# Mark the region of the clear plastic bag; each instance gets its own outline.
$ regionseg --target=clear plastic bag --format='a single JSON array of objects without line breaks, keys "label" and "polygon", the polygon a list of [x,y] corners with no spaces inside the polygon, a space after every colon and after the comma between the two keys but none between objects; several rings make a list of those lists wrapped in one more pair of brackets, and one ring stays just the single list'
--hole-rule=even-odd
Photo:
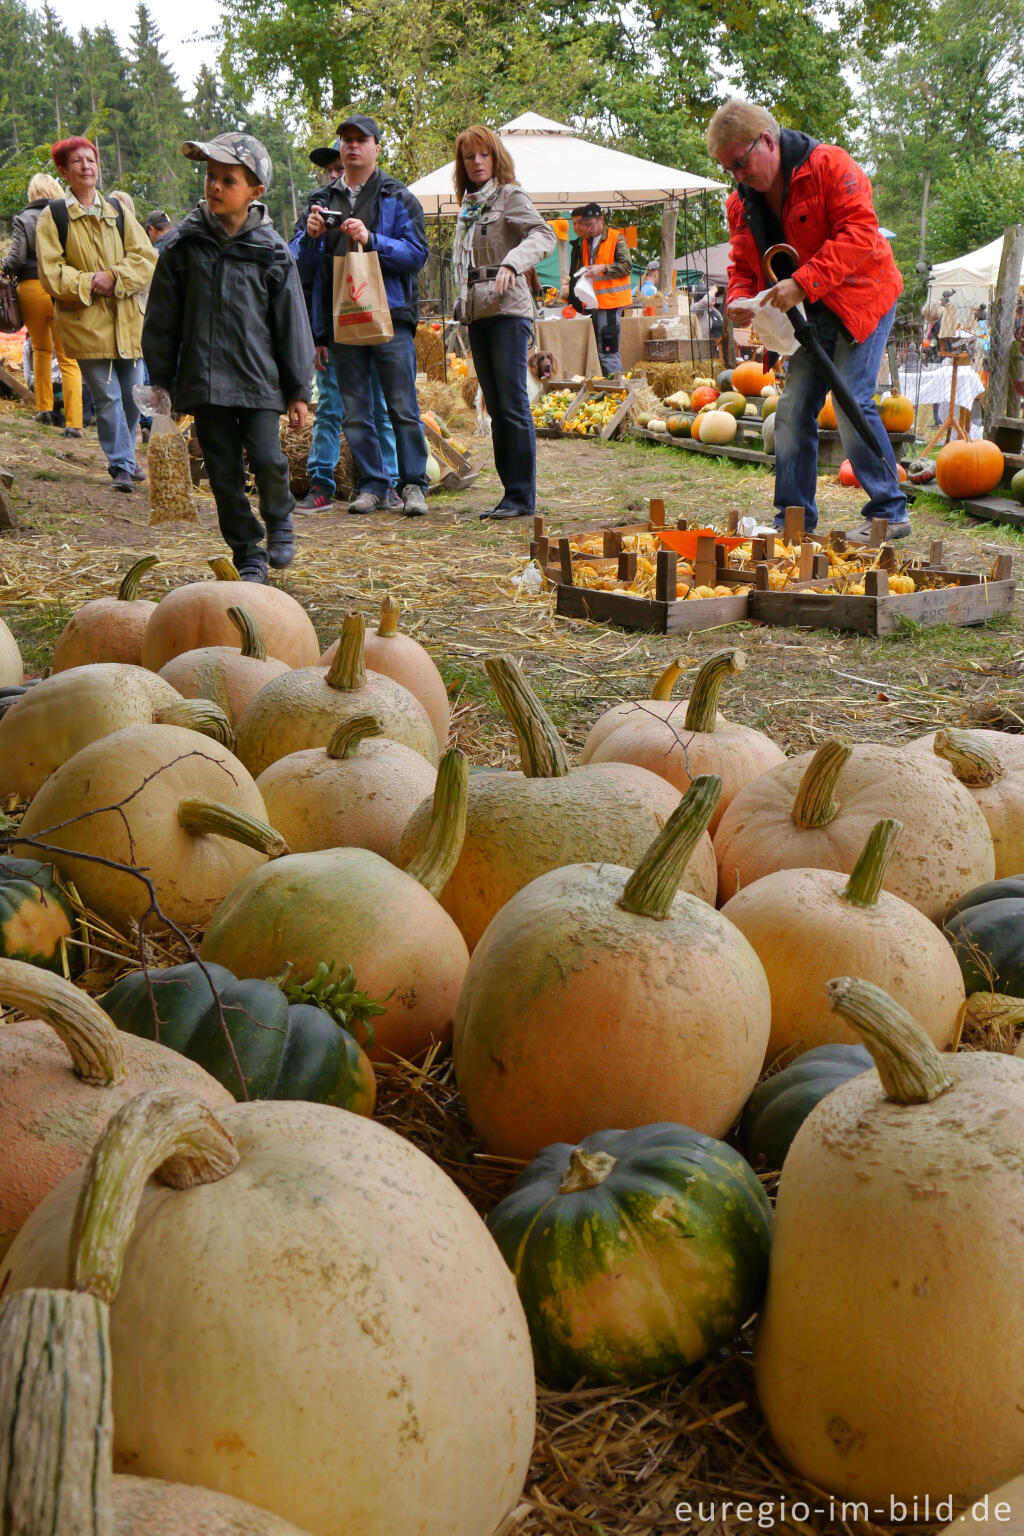
[{"label": "clear plastic bag", "polygon": [[147,464],[150,505],[150,525],[176,521],[199,522],[194,501],[187,443],[171,417],[171,400],[164,390],[152,386],[138,385],[133,388],[133,398],[143,413],[152,415]]}]

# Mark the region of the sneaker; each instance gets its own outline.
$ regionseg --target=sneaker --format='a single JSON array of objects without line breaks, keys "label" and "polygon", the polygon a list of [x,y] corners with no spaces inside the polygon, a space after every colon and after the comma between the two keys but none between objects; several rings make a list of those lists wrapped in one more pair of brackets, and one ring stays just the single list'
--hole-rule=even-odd
[{"label": "sneaker", "polygon": [[379,497],[371,491],[363,491],[349,503],[348,512],[354,514],[368,514],[383,510],[387,507],[387,500],[383,497]]},{"label": "sneaker", "polygon": [[151,433],[151,428],[147,427],[140,427],[140,436],[142,443],[146,444],[149,442]]},{"label": "sneaker", "polygon": [[82,429],[78,428],[74,428],[66,427],[63,434],[65,439],[72,438],[82,438],[84,434]]},{"label": "sneaker", "polygon": [[54,412],[50,411],[39,411],[34,414],[34,419],[37,423],[48,426],[54,425]]},{"label": "sneaker", "polygon": [[305,496],[297,502],[294,510],[304,514],[322,511],[330,506],[332,498],[323,487],[314,484],[310,486]]},{"label": "sneaker", "polygon": [[255,561],[238,567],[238,576],[241,581],[257,584],[268,584],[268,568],[261,562]]},{"label": "sneaker", "polygon": [[117,491],[128,493],[132,492],[134,485],[132,476],[128,470],[124,469],[115,470],[111,475],[111,488]]},{"label": "sneaker", "polygon": [[403,510],[404,504],[402,499],[395,487],[389,486],[386,498],[386,505],[388,510],[397,511]]},{"label": "sneaker", "polygon": [[[886,526],[885,542],[909,536],[912,531],[910,519],[904,519],[896,522],[888,522]],[[872,533],[871,522],[865,522],[864,524],[847,532],[846,537],[847,541],[852,544],[870,544]]]},{"label": "sneaker", "polygon": [[132,481],[138,483],[146,480],[146,472],[136,463],[131,472]]},{"label": "sneaker", "polygon": [[403,508],[405,517],[427,515],[427,505],[423,488],[416,484],[410,484],[403,487],[401,493]]},{"label": "sneaker", "polygon": [[267,527],[267,547],[269,564],[276,569],[284,569],[293,562],[295,551],[294,533],[290,519]]}]

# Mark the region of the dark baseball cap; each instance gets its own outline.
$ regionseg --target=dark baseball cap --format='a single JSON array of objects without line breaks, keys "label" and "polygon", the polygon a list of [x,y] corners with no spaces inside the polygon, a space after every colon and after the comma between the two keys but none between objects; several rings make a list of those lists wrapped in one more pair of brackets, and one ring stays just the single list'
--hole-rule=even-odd
[{"label": "dark baseball cap", "polygon": [[346,128],[356,128],[362,135],[371,137],[379,143],[380,139],[380,131],[378,125],[371,117],[361,114],[354,114],[338,124],[337,131],[339,138]]},{"label": "dark baseball cap", "polygon": [[603,218],[603,211],[599,203],[592,201],[582,205],[578,210],[573,210],[575,216],[586,218]]},{"label": "dark baseball cap", "polygon": [[341,141],[338,137],[330,146],[316,148],[309,152],[309,159],[317,166],[325,168],[341,158]]},{"label": "dark baseball cap", "polygon": [[182,154],[189,159],[239,165],[250,171],[265,188],[269,188],[272,175],[272,162],[266,147],[257,139],[251,135],[239,133],[227,133],[218,136],[209,141],[188,141],[182,147]]}]

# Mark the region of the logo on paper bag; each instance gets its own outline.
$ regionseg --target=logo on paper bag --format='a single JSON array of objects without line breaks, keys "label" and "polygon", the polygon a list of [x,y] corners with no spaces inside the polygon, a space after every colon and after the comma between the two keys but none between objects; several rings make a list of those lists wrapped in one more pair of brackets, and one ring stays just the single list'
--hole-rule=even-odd
[{"label": "logo on paper bag", "polygon": [[356,325],[372,320],[372,309],[367,309],[360,304],[368,285],[366,279],[357,283],[351,274],[346,274],[344,282],[344,294],[340,296],[334,318],[337,326]]}]

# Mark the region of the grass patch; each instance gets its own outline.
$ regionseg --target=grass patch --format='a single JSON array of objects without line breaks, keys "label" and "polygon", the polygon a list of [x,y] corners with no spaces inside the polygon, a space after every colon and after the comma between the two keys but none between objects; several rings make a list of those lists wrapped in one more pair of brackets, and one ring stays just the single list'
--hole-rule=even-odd
[{"label": "grass patch", "polygon": [[26,609],[13,607],[5,611],[4,617],[16,639],[21,653],[26,677],[39,675],[50,666],[56,642],[74,611],[71,607],[59,601],[54,603]]}]

